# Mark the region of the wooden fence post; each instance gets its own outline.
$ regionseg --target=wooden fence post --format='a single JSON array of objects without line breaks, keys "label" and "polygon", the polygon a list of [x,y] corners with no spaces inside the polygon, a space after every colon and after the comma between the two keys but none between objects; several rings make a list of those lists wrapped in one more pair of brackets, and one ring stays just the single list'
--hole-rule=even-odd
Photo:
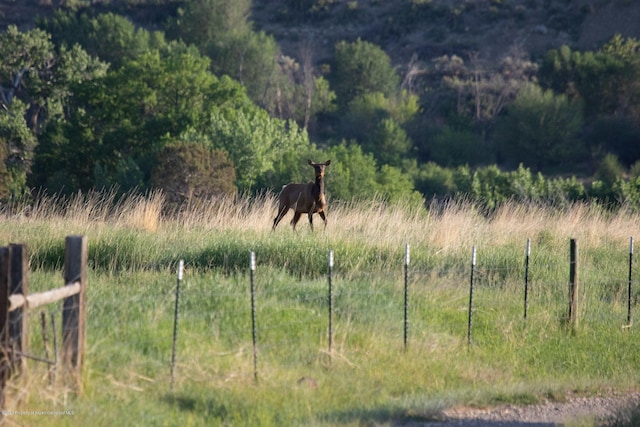
[{"label": "wooden fence post", "polygon": [[570,298],[569,305],[569,323],[574,329],[578,324],[578,248],[576,239],[570,239],[570,276],[569,280],[570,284],[569,294]]},{"label": "wooden fence post", "polygon": [[10,369],[8,349],[9,339],[9,296],[11,247],[0,247],[0,409],[4,409],[4,390],[10,375]]},{"label": "wooden fence post", "polygon": [[[21,355],[27,351],[28,345],[28,308],[26,304],[9,313],[9,337],[11,348],[11,363],[14,370],[24,371],[24,365],[26,361]],[[28,253],[26,245],[22,244],[11,244],[11,262],[10,273],[11,279],[9,291],[9,295],[20,294],[28,296]]]},{"label": "wooden fence post", "polygon": [[62,330],[63,343],[62,354],[63,369],[75,380],[77,391],[81,392],[82,386],[81,377],[83,362],[83,355],[85,343],[85,315],[87,271],[87,262],[88,246],[86,236],[67,236],[65,243],[65,286],[80,282],[80,292],[64,299],[63,303]]}]

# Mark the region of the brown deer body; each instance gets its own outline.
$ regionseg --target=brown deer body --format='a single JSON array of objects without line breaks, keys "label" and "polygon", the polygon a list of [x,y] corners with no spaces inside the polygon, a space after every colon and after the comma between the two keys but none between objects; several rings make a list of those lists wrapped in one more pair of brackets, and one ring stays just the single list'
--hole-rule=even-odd
[{"label": "brown deer body", "polygon": [[278,213],[274,219],[272,230],[274,230],[278,224],[290,209],[294,209],[294,216],[291,221],[294,231],[298,221],[303,213],[307,213],[311,228],[313,231],[313,224],[312,215],[317,212],[323,221],[326,229],[327,221],[325,211],[327,205],[324,192],[324,173],[326,166],[330,165],[330,159],[323,163],[316,163],[309,160],[308,163],[315,169],[315,181],[304,184],[292,183],[284,186],[280,192]]}]

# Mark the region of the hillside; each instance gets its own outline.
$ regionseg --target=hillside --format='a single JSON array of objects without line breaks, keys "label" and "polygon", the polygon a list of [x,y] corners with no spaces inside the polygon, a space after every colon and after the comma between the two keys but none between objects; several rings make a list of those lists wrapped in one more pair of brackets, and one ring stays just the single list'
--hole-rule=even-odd
[{"label": "hillside", "polygon": [[[424,62],[444,54],[465,55],[475,51],[484,59],[498,58],[515,46],[528,53],[535,59],[549,49],[565,44],[582,50],[593,49],[617,33],[627,37],[640,38],[640,2],[625,0],[604,0],[595,2],[587,0],[401,0],[387,2],[379,0],[333,0],[298,2],[302,5],[297,11],[294,3],[270,0],[253,0],[253,19],[256,28],[274,36],[285,54],[292,57],[299,57],[301,44],[313,46],[316,62],[322,62],[330,57],[334,44],[340,40],[354,40],[358,37],[381,45],[397,66],[406,65],[413,57]],[[33,26],[37,16],[49,16],[60,2],[0,0],[0,30],[13,23],[24,29]],[[137,24],[144,27],[160,28],[181,2],[167,1],[162,7],[153,2],[136,6],[118,6],[119,2],[105,2],[96,7],[125,14]]]},{"label": "hillside", "polygon": [[640,37],[640,2],[620,0],[594,2],[587,0],[555,1],[547,0],[483,0],[470,2],[465,0],[402,1],[384,2],[377,0],[344,1],[336,3],[325,11],[297,20],[284,16],[279,2],[264,0],[254,1],[254,19],[258,27],[275,36],[285,53],[295,57],[301,40],[311,40],[321,61],[329,55],[334,44],[341,39],[351,40],[360,37],[383,47],[397,65],[407,64],[415,54],[419,60],[427,60],[445,54],[465,55],[469,52],[478,52],[483,59],[499,57],[515,46],[529,53],[535,59],[550,49],[566,44],[579,49],[594,49],[616,33],[629,37]]}]

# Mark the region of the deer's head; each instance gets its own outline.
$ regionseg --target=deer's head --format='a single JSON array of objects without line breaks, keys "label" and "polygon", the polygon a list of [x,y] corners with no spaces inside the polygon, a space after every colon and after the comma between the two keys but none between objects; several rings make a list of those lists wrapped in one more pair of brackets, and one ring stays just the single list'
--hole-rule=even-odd
[{"label": "deer's head", "polygon": [[313,166],[315,171],[315,174],[316,178],[321,178],[324,176],[325,168],[330,165],[331,160],[327,160],[326,162],[322,163],[316,163],[310,160],[308,160],[309,165]]}]

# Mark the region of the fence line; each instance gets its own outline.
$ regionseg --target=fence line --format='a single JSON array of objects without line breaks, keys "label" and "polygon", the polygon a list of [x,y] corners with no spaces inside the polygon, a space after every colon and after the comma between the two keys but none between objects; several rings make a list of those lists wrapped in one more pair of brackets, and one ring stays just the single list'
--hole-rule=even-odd
[{"label": "fence line", "polygon": [[[335,308],[343,298],[362,296],[369,299],[373,296],[386,297],[390,289],[347,289],[339,287],[336,291],[334,280],[336,277],[333,271],[334,263],[333,251],[329,251],[327,282],[328,288],[324,299],[320,288],[314,287],[309,296],[309,288],[304,291],[278,288],[272,290],[263,285],[257,293],[254,281],[256,275],[255,254],[250,252],[250,309],[236,309],[220,308],[218,313],[223,313],[230,318],[225,321],[233,321],[233,314],[251,312],[251,334],[253,346],[253,372],[255,381],[258,382],[258,351],[280,350],[282,343],[289,340],[271,341],[258,346],[258,329],[265,331],[265,338],[271,331],[290,330],[289,326],[317,322],[319,318],[314,309],[292,319],[285,315],[286,321],[263,321],[258,328],[258,319],[271,308],[281,308],[278,303],[264,300],[266,298],[289,296],[299,303],[312,303],[324,300],[328,309],[328,317],[326,321],[328,354],[330,363],[334,344]],[[503,271],[517,271],[519,267],[509,266],[501,266],[479,267],[477,263],[477,250],[473,245],[470,268],[464,269],[451,268],[446,271],[470,272],[468,303],[467,344],[473,344],[473,316],[476,309],[474,298],[474,287],[501,282],[491,274]],[[403,333],[403,343],[406,350],[409,340],[410,299],[409,276],[410,272],[440,272],[436,269],[410,269],[409,247],[408,243],[405,247],[403,325],[402,332],[396,327],[387,328],[389,333]],[[524,272],[523,318],[526,322],[531,316],[528,310],[530,302],[531,285],[537,282],[531,280],[531,240],[527,239],[525,255]],[[578,257],[576,240],[571,239],[571,249],[569,283],[569,295],[577,295],[577,275]],[[246,291],[228,292],[213,295],[217,297],[229,298],[242,305],[247,295]],[[578,320],[577,304],[571,298],[568,318],[573,325]],[[233,331],[224,331],[220,322],[216,336],[221,337],[237,336],[239,325],[234,325]],[[628,289],[629,297],[628,306],[631,307],[632,285],[631,271],[632,267],[632,256],[630,256]],[[534,264],[540,269],[546,264]],[[547,264],[556,268],[557,264]],[[534,313],[533,318],[540,317]],[[315,314],[310,317],[305,314]],[[458,298],[461,303],[463,297]]]},{"label": "fence line", "polygon": [[[360,310],[359,300],[382,300],[391,296],[393,309],[398,309],[398,323],[382,324],[373,316],[366,316],[366,322],[370,320],[394,336],[407,348],[412,334],[418,334],[420,329],[410,322],[422,303],[414,298],[416,275],[427,273],[470,273],[468,301],[468,319],[467,342],[472,344],[473,314],[479,308],[478,314],[482,315],[482,307],[475,307],[482,302],[482,288],[499,286],[503,271],[519,271],[519,267],[501,265],[485,267],[476,262],[476,248],[473,246],[471,266],[441,270],[433,268],[416,268],[410,264],[409,243],[405,246],[404,289],[400,290],[400,271],[397,279],[383,278],[385,282],[393,282],[393,286],[382,289],[363,289],[367,280],[352,288],[341,286],[339,281],[353,276],[334,273],[333,252],[329,252],[327,288],[322,287],[285,289],[280,287],[255,286],[256,272],[255,254],[251,251],[249,260],[250,288],[243,287],[237,292],[215,287],[202,291],[181,285],[183,268],[179,268],[178,279],[175,285],[175,309],[174,332],[171,360],[171,387],[173,387],[176,367],[179,311],[187,302],[208,297],[223,302],[212,310],[218,315],[216,337],[235,338],[239,331],[248,331],[247,326],[241,326],[250,316],[254,380],[258,382],[258,358],[260,351],[273,351],[279,349],[280,332],[285,332],[293,325],[321,322],[317,329],[327,328],[327,334],[322,334],[323,349],[326,335],[329,357],[334,350],[336,324],[342,316],[348,317]],[[61,299],[65,300],[64,318],[69,319],[67,301],[77,299],[71,306],[79,313],[84,300],[86,285],[86,238],[80,248],[81,260],[73,262],[65,260],[65,287],[36,294],[28,295],[26,275],[18,281],[22,287],[20,292],[7,292],[4,286],[0,286],[0,318],[11,318],[0,330],[0,341],[6,354],[15,358],[27,353],[26,341],[18,348],[14,337],[25,339],[28,310]],[[71,342],[76,350],[64,350],[63,361],[78,372],[77,366],[82,366],[82,349],[80,345],[84,346],[84,308],[81,322],[73,326],[69,320],[62,320],[66,331],[63,348],[68,349]],[[280,307],[271,298],[290,298],[300,304],[322,307],[323,313],[296,308],[293,313],[285,312],[282,317],[264,321],[263,314]],[[21,258],[27,261],[26,248],[0,248],[0,277],[10,277],[19,270],[13,264],[3,267],[5,258],[13,262]],[[530,242],[528,239],[525,266],[524,319],[536,318],[528,313],[529,294],[537,291],[536,281],[531,281],[530,266]],[[628,311],[631,312],[632,284],[632,243],[630,243],[628,294]],[[142,295],[127,299],[133,301],[155,298],[151,295]],[[22,325],[21,334],[10,332],[14,326]],[[464,297],[456,296],[455,303],[464,303]],[[263,342],[263,337],[270,337],[273,341]],[[7,305],[2,304],[2,297],[6,297]],[[548,264],[532,264],[538,268]],[[77,264],[73,269],[66,264]],[[12,277],[8,283],[17,283]],[[324,303],[329,311],[324,313]],[[361,273],[358,277],[370,277]],[[621,279],[615,283],[626,283]],[[628,314],[628,324],[632,317]]]}]

